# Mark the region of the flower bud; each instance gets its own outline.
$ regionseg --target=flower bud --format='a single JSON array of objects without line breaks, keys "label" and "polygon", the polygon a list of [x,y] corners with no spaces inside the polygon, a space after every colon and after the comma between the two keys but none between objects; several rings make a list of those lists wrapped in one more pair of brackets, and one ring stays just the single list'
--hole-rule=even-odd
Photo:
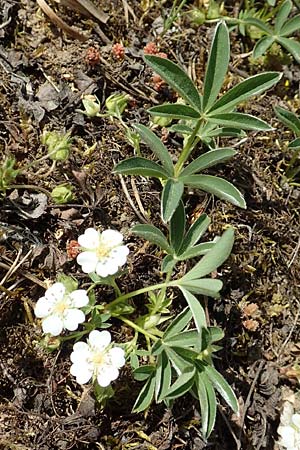
[{"label": "flower bud", "polygon": [[198,9],[194,9],[190,11],[189,16],[192,23],[196,25],[201,25],[205,22],[206,18],[206,16],[204,12]]},{"label": "flower bud", "polygon": [[72,185],[62,184],[57,186],[53,189],[51,193],[51,197],[56,204],[64,204],[69,202],[73,200]]},{"label": "flower bud", "polygon": [[87,116],[90,117],[94,117],[98,115],[96,114],[99,114],[101,107],[100,103],[97,97],[93,95],[87,95],[83,96],[82,101],[84,108],[85,109],[83,113]]},{"label": "flower bud", "polygon": [[41,140],[44,145],[48,148],[48,157],[54,161],[65,161],[69,157],[71,146],[71,139],[69,133],[63,134],[54,131],[52,132],[47,132],[47,131],[43,133]]},{"label": "flower bud", "polygon": [[124,111],[127,106],[129,98],[131,97],[127,94],[119,93],[115,93],[113,94],[107,98],[105,103],[108,113],[113,116],[119,117]]}]

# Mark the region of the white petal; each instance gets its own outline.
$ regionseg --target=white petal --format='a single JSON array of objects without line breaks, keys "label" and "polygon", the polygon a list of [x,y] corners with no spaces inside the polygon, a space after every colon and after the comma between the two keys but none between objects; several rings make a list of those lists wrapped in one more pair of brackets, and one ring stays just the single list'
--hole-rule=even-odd
[{"label": "white petal", "polygon": [[97,379],[98,382],[101,387],[106,387],[111,383],[109,382],[113,381],[118,378],[119,373],[118,369],[115,368],[111,366],[106,366],[98,372]]},{"label": "white petal", "polygon": [[74,331],[78,328],[78,324],[84,322],[85,320],[85,315],[81,310],[77,309],[69,309],[65,311],[65,316],[63,320],[63,327],[70,331]]},{"label": "white petal", "polygon": [[295,433],[293,429],[289,426],[279,426],[277,430],[282,439],[281,438],[280,444],[287,448],[293,448],[295,439]]},{"label": "white petal", "polygon": [[59,300],[63,299],[65,292],[65,287],[62,283],[58,282],[50,286],[45,293],[45,297],[50,300]]},{"label": "white petal", "polygon": [[127,257],[129,253],[129,250],[127,246],[120,246],[115,248],[111,251],[111,255],[110,255],[115,261],[118,265],[119,267],[125,264],[127,260]]},{"label": "white petal", "polygon": [[95,272],[96,267],[98,262],[98,259],[95,252],[81,252],[77,257],[77,263],[82,266],[82,270],[84,273],[88,273]]},{"label": "white petal", "polygon": [[101,241],[105,243],[108,246],[116,246],[122,243],[123,241],[123,235],[119,232],[115,230],[109,229],[104,231],[101,234]]},{"label": "white petal", "polygon": [[86,361],[90,356],[91,355],[88,344],[84,342],[76,342],[73,347],[73,351],[70,356],[70,358],[72,363],[81,363]]},{"label": "white petal", "polygon": [[93,373],[93,370],[91,366],[87,364],[80,364],[76,363],[71,365],[70,371],[71,375],[75,376],[76,377],[76,381],[80,384],[85,384],[89,382],[92,377]]},{"label": "white petal", "polygon": [[293,414],[292,418],[292,422],[294,426],[296,426],[299,430],[299,434],[300,432],[300,414]]},{"label": "white petal", "polygon": [[96,267],[96,273],[100,276],[104,278],[108,276],[108,275],[112,275],[116,273],[118,270],[119,269],[118,262],[116,262],[113,258],[109,258],[102,262],[98,262],[98,263]]},{"label": "white petal", "polygon": [[95,229],[91,228],[89,228],[85,230],[84,234],[79,236],[78,238],[78,242],[81,247],[88,249],[95,249],[98,247],[100,240],[100,236],[99,232]]},{"label": "white petal", "polygon": [[45,297],[41,297],[37,302],[34,309],[34,312],[37,318],[43,318],[47,316],[51,313],[53,307],[53,303],[55,302],[50,301]]},{"label": "white petal", "polygon": [[123,349],[119,347],[113,347],[115,348],[111,348],[108,352],[108,355],[112,365],[118,368],[122,367],[125,363],[125,353]]},{"label": "white petal", "polygon": [[42,321],[42,328],[44,332],[44,333],[48,333],[54,336],[58,336],[62,331],[63,329],[63,325],[62,321],[60,317],[56,315],[50,315]]},{"label": "white petal", "polygon": [[90,332],[88,340],[90,345],[100,351],[104,349],[110,344],[111,340],[111,334],[106,330],[102,331],[94,330]]},{"label": "white petal", "polygon": [[71,298],[73,306],[77,308],[79,308],[85,306],[89,303],[89,299],[86,290],[82,289],[78,289],[70,293],[69,296]]}]

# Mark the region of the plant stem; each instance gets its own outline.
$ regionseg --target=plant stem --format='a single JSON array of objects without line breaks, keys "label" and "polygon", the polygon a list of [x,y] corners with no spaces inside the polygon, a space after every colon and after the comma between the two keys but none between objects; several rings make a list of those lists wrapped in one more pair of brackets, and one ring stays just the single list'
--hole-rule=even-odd
[{"label": "plant stem", "polygon": [[109,308],[112,308],[111,307],[123,302],[123,301],[147,292],[160,289],[164,287],[168,287],[168,284],[164,283],[159,283],[161,284],[158,284],[139,289],[135,291],[131,292],[127,294],[124,294],[118,297],[107,305],[106,310],[108,306]]},{"label": "plant stem", "polygon": [[175,177],[178,177],[184,164],[190,155],[193,150],[195,146],[199,141],[199,138],[197,138],[197,134],[199,130],[202,123],[203,118],[200,118],[197,122],[194,129],[182,151],[175,166]]},{"label": "plant stem", "polygon": [[136,331],[144,335],[149,339],[149,338],[155,341],[155,343],[158,339],[159,338],[145,330],[133,322],[123,316],[121,316],[117,315],[116,317],[121,320]]},{"label": "plant stem", "polygon": [[158,312],[160,312],[164,298],[165,298],[166,290],[171,278],[173,270],[173,267],[172,269],[168,271],[166,277],[165,281],[165,285],[161,290],[158,296],[157,301],[157,302],[154,308],[151,312],[151,315],[155,315]]},{"label": "plant stem", "polygon": [[117,296],[120,297],[122,295],[121,291],[118,286],[115,279],[112,276],[111,278],[111,285],[114,289]]}]

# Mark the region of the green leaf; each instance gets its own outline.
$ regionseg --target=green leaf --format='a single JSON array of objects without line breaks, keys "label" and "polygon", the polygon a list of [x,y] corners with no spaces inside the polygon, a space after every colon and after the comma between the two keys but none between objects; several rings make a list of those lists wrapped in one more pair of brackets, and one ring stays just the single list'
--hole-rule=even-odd
[{"label": "green leaf", "polygon": [[242,208],[246,208],[246,204],[244,199],[242,195],[239,190],[227,181],[221,178],[213,176],[207,175],[190,175],[192,176],[180,178],[185,185],[192,187],[197,188],[215,195],[221,199],[226,200],[233,204]]},{"label": "green leaf", "polygon": [[171,157],[167,149],[162,142],[155,133],[154,133],[148,128],[141,124],[138,124],[133,126],[138,132],[142,140],[149,146],[152,151],[160,161],[165,170],[172,176],[174,172],[174,169]]},{"label": "green leaf", "polygon": [[164,339],[167,339],[171,337],[176,335],[181,332],[185,329],[192,318],[192,313],[188,307],[186,307],[172,322],[168,327],[165,332],[164,335]]},{"label": "green leaf", "polygon": [[300,120],[295,113],[279,106],[275,106],[274,108],[275,112],[276,115],[279,120],[293,131],[294,131],[296,135],[300,136]]},{"label": "green leaf", "polygon": [[170,127],[167,129],[171,132],[175,132],[181,134],[188,134],[188,135],[192,134],[193,130],[192,128],[186,125],[182,124],[175,124]]},{"label": "green leaf", "polygon": [[177,255],[181,255],[195,245],[200,239],[207,229],[211,221],[209,217],[205,214],[201,214],[189,229],[185,236],[181,247]]},{"label": "green leaf", "polygon": [[181,120],[199,119],[200,115],[199,111],[198,111],[191,107],[187,105],[176,103],[167,103],[162,105],[161,105],[150,108],[148,111],[151,115],[163,117],[169,117],[173,119],[183,119]]},{"label": "green leaf", "polygon": [[170,362],[165,351],[164,351],[157,357],[157,367],[155,381],[155,399],[157,403],[160,403],[166,395],[166,394],[170,387],[171,383],[171,377],[172,373],[171,366]]},{"label": "green leaf", "polygon": [[176,260],[174,260],[173,255],[171,255],[169,254],[164,257],[161,264],[161,271],[164,273],[171,271],[175,265],[176,264]]},{"label": "green leaf", "polygon": [[300,138],[296,138],[296,139],[289,143],[288,148],[293,149],[299,149],[300,147]]},{"label": "green leaf", "polygon": [[228,228],[218,240],[212,250],[203,257],[184,277],[180,279],[181,285],[187,281],[193,280],[204,277],[221,266],[224,262],[229,256],[231,252],[233,246],[234,240],[234,232],[233,228]]},{"label": "green leaf", "polygon": [[214,367],[206,365],[204,368],[206,374],[212,383],[215,388],[220,394],[235,413],[238,413],[239,407],[237,399],[231,387],[224,378]]},{"label": "green leaf", "polygon": [[173,367],[177,373],[179,375],[185,371],[186,369],[190,369],[190,370],[194,369],[194,362],[190,360],[190,358],[183,356],[178,353],[178,348],[174,349],[166,345],[165,350],[170,361]]},{"label": "green leaf", "polygon": [[179,375],[177,379],[166,393],[166,398],[170,399],[174,399],[182,396],[189,391],[194,383],[194,377],[196,372],[195,367],[187,367],[184,372],[183,372]]},{"label": "green leaf", "polygon": [[237,128],[248,130],[256,130],[269,131],[273,129],[271,126],[264,121],[253,116],[248,114],[233,112],[229,113],[214,114],[213,116],[208,117],[209,122],[219,125],[222,125]]},{"label": "green leaf", "polygon": [[253,52],[253,56],[254,58],[258,58],[264,54],[274,42],[275,40],[273,36],[265,36],[259,39],[254,47]]},{"label": "green leaf", "polygon": [[186,100],[186,102],[193,106],[196,110],[201,111],[201,99],[199,94],[193,82],[188,76],[179,66],[167,59],[152,55],[145,55],[144,58],[147,64],[165,81],[177,92],[181,95],[182,98]]},{"label": "green leaf", "polygon": [[223,284],[220,280],[208,278],[203,278],[199,279],[195,279],[187,281],[185,280],[181,281],[182,279],[178,281],[178,285],[180,289],[184,288],[192,293],[199,294],[212,297],[213,298],[219,298],[219,292],[222,288]]},{"label": "green leaf", "polygon": [[161,215],[162,219],[166,224],[170,220],[176,209],[181,199],[184,189],[184,185],[182,181],[178,180],[168,179],[163,189],[161,200]]},{"label": "green leaf", "polygon": [[219,93],[223,84],[228,67],[230,55],[230,46],[228,29],[224,22],[220,22],[216,27],[212,44],[210,51],[204,83],[203,106],[203,110],[207,111],[211,108]]},{"label": "green leaf", "polygon": [[223,339],[224,337],[224,333],[222,329],[218,327],[209,327],[208,330],[210,337],[210,341],[211,343],[218,342],[218,341]]},{"label": "green leaf", "polygon": [[297,15],[285,23],[281,29],[280,34],[281,37],[286,37],[292,34],[300,29],[300,15]]},{"label": "green leaf", "polygon": [[285,0],[282,4],[276,15],[275,19],[274,34],[279,35],[281,35],[281,29],[286,21],[292,9],[292,2],[289,0]]},{"label": "green leaf", "polygon": [[217,404],[215,392],[209,379],[204,372],[197,372],[197,375],[195,379],[200,406],[201,412],[202,427],[202,431],[204,438],[208,438],[214,428],[216,417]]},{"label": "green leaf", "polygon": [[190,248],[186,251],[176,258],[180,261],[181,261],[193,258],[204,255],[210,251],[216,243],[212,242],[207,242],[205,243],[201,243],[195,246]]},{"label": "green leaf", "polygon": [[218,149],[214,149],[203,154],[190,163],[181,173],[180,176],[186,176],[194,174],[210,167],[212,167],[220,163],[227,161],[237,153],[234,149],[230,148],[222,148]]},{"label": "green leaf", "polygon": [[188,331],[182,332],[177,335],[169,337],[169,339],[164,339],[164,344],[165,344],[171,347],[183,347],[181,348],[197,347],[201,346],[201,335],[198,331],[194,330],[190,330]]},{"label": "green leaf", "polygon": [[153,177],[165,179],[169,179],[169,174],[163,167],[156,163],[145,158],[139,157],[133,157],[122,161],[115,166],[113,173],[116,173],[126,175],[139,175],[149,177]]},{"label": "green leaf", "polygon": [[278,37],[277,40],[289,53],[291,53],[295,60],[299,63],[300,63],[300,43],[290,38],[282,37]]},{"label": "green leaf", "polygon": [[255,75],[249,78],[238,84],[231,89],[218,100],[213,106],[209,112],[209,114],[221,113],[231,111],[236,107],[239,103],[244,102],[254,95],[257,95],[269,89],[280,80],[282,74],[275,72],[266,72],[261,74]]},{"label": "green leaf", "polygon": [[140,224],[133,226],[131,232],[141,237],[158,246],[162,249],[168,253],[172,253],[168,242],[166,238],[162,232],[156,227],[154,225],[148,224]]},{"label": "green leaf", "polygon": [[134,412],[138,413],[143,411],[149,407],[152,401],[154,395],[155,383],[155,371],[150,377],[140,392],[138,397],[133,407],[133,412]]},{"label": "green leaf", "polygon": [[258,28],[263,31],[268,35],[272,35],[273,33],[273,31],[271,27],[270,27],[264,22],[262,20],[251,17],[247,17],[249,18],[243,18],[243,22],[247,24],[248,25],[252,25]]},{"label": "green leaf", "polygon": [[242,138],[247,136],[245,132],[242,130],[237,129],[233,128],[221,127],[223,128],[216,128],[207,133],[207,135],[205,136],[212,137],[219,137],[217,136],[224,137],[235,137]]},{"label": "green leaf", "polygon": [[200,302],[199,301],[193,294],[183,287],[179,286],[185,298],[192,313],[195,324],[197,330],[201,337],[203,327],[204,328],[207,328],[207,324],[206,319],[205,312]]},{"label": "green leaf", "polygon": [[171,219],[170,224],[170,241],[176,255],[182,244],[183,236],[184,236],[186,219],[184,205],[183,207],[183,203],[180,199],[180,201],[176,210]]},{"label": "green leaf", "polygon": [[140,381],[144,381],[149,378],[154,371],[155,371],[155,367],[151,365],[144,365],[140,367],[139,367],[133,372],[134,378],[135,380]]}]

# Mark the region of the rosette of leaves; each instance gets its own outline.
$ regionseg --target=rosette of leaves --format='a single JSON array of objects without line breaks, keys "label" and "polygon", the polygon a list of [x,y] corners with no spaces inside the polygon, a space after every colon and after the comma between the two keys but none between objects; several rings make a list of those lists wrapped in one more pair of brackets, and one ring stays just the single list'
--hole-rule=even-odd
[{"label": "rosette of leaves", "polygon": [[252,25],[258,28],[263,32],[264,36],[258,40],[253,50],[253,57],[257,58],[263,55],[272,45],[275,42],[282,46],[287,52],[291,54],[298,63],[300,63],[300,42],[290,37],[293,34],[300,30],[300,14],[297,15],[289,19],[289,16],[292,10],[293,4],[291,0],[285,0],[281,5],[276,15],[274,23],[274,27],[272,27],[260,19],[247,17],[243,19],[244,23],[247,25]]},{"label": "rosette of leaves", "polygon": [[[163,402],[168,406],[172,405],[173,401],[188,393],[199,400],[202,419],[202,431],[205,438],[209,436],[214,426],[217,407],[216,391],[222,396],[230,407],[237,413],[238,405],[236,397],[232,389],[224,378],[215,368],[213,362],[213,353],[221,348],[215,344],[224,336],[222,330],[216,327],[208,327],[204,310],[200,302],[194,294],[201,294],[216,298],[222,286],[222,281],[206,277],[217,268],[228,258],[231,251],[234,239],[233,229],[226,230],[216,243],[202,258],[196,265],[181,278],[167,283],[168,287],[176,287],[180,289],[186,302],[187,306],[168,326],[164,332],[154,334],[158,336],[150,351],[149,364],[139,367],[135,357],[134,362],[134,375],[136,379],[145,383],[138,396],[133,409],[136,413],[142,411],[149,407],[152,401]],[[183,237],[180,245],[182,249],[182,242],[191,242],[196,239],[186,239],[194,234],[190,231],[193,225]],[[179,241],[170,245],[179,246]],[[143,235],[139,229],[138,235]],[[199,222],[196,227],[200,230]]]},{"label": "rosette of leaves", "polygon": [[[134,157],[120,162],[114,169],[116,173],[132,175],[138,175],[159,178],[164,186],[161,201],[161,213],[163,221],[168,222],[174,213],[182,197],[185,186],[200,189],[243,208],[246,207],[245,200],[237,188],[222,178],[200,173],[204,170],[226,161],[237,153],[233,148],[214,148],[214,138],[222,136],[239,136],[245,130],[267,131],[273,129],[264,121],[251,115],[234,111],[237,105],[247,100],[252,96],[257,95],[272,87],[280,79],[281,74],[277,72],[268,72],[253,76],[235,86],[221,97],[217,98],[221,90],[228,67],[230,54],[229,34],[225,23],[220,22],[216,28],[208,60],[204,83],[204,93],[200,95],[194,83],[180,67],[169,60],[153,55],[146,55],[145,60],[149,66],[165,80],[184,100],[186,104],[168,103],[150,108],[149,113],[154,116],[167,117],[181,121],[170,129],[184,135],[186,142],[175,165],[167,148],[153,132],[141,124],[134,126],[142,139],[151,149],[160,164],[144,157]],[[209,144],[211,148],[188,164],[187,162],[199,141]]]}]

